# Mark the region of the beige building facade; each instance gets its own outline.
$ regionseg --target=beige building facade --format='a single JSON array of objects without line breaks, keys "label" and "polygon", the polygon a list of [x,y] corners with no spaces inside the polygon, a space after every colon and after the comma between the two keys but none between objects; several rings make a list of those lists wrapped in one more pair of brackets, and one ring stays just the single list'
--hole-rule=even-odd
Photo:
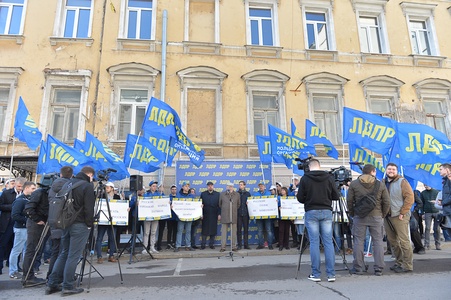
[{"label": "beige building facade", "polygon": [[[148,101],[153,96],[165,101],[179,113],[187,136],[206,150],[206,160],[259,160],[255,136],[268,134],[267,124],[271,124],[289,132],[291,117],[300,131],[304,131],[305,118],[321,127],[340,152],[339,161],[324,157],[326,167],[344,164],[349,160],[346,145],[342,145],[342,107],[348,107],[389,117],[404,122],[426,123],[451,136],[450,102],[451,94],[451,44],[448,37],[451,24],[451,1],[339,0],[24,0],[5,0],[0,2],[0,151],[5,158],[14,153],[11,139],[19,95],[23,98],[31,114],[44,136],[49,134],[70,145],[76,137],[83,141],[86,129],[122,156],[127,133],[138,134]],[[15,142],[14,156],[37,156],[24,144]],[[275,170],[278,177],[288,180],[292,172],[278,165]],[[171,184],[174,180],[173,169],[168,169],[166,181]],[[182,155],[177,159],[188,159]]]}]

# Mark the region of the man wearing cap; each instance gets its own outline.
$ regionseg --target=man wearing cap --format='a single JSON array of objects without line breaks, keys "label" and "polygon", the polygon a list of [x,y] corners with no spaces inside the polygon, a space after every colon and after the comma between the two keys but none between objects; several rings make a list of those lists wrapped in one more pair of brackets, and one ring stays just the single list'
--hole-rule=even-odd
[{"label": "man wearing cap", "polygon": [[[264,248],[264,241],[263,228],[265,228],[267,235],[268,243],[268,247],[271,251],[273,249],[272,242],[274,238],[272,237],[274,237],[272,229],[272,223],[271,219],[256,219],[256,222],[258,230],[258,245],[256,249],[259,250]],[[266,188],[265,184],[261,181],[258,186],[259,190],[255,193],[252,195],[257,197],[266,196],[271,196],[271,193],[265,190]]]},{"label": "man wearing cap", "polygon": [[[174,252],[178,252],[180,247],[181,248],[183,231],[185,230],[185,250],[188,251],[194,251],[196,250],[191,247],[191,229],[192,221],[182,221],[177,217],[177,230],[176,247],[174,251]],[[187,181],[182,183],[182,188],[177,195],[177,198],[194,198],[194,197],[190,192],[190,185]]]},{"label": "man wearing cap", "polygon": [[203,207],[202,230],[202,235],[201,250],[205,249],[206,245],[207,236],[209,236],[209,247],[212,249],[216,248],[214,246],[215,238],[217,231],[217,225],[219,213],[219,203],[220,193],[214,190],[214,184],[210,180],[207,184],[207,190],[201,193],[200,198],[202,201]]},{"label": "man wearing cap", "polygon": [[[113,256],[116,251],[116,243],[114,239],[115,235],[116,228],[114,228],[114,233],[110,225],[98,225],[98,235],[97,235],[95,248],[97,257],[97,263],[101,264],[103,263],[102,252],[102,243],[105,233],[107,233],[108,239],[108,247],[109,251],[108,252],[109,256],[108,261],[111,262],[117,262],[116,258]],[[115,185],[111,182],[107,182],[105,185],[105,191],[104,200],[109,201],[112,199],[120,199],[119,195],[114,193]],[[101,208],[100,214],[109,214],[105,203]],[[108,215],[105,216],[109,217]]]},{"label": "man wearing cap", "polygon": [[[143,241],[144,247],[148,249],[153,253],[157,253],[159,252],[155,249],[156,239],[156,235],[158,228],[159,221],[157,220],[153,220],[155,221],[144,221],[144,230]],[[144,195],[144,197],[155,197],[162,196],[162,194],[157,190],[158,188],[158,182],[156,181],[151,181],[149,184],[150,188]],[[142,252],[144,254],[147,252],[145,248]],[[149,232],[150,234],[150,249],[149,246]]]},{"label": "man wearing cap", "polygon": [[[224,252],[226,247],[227,239],[227,232],[230,226],[231,234],[231,242],[233,242],[233,236],[236,232],[237,226],[237,210],[240,205],[240,195],[234,190],[234,186],[232,182],[228,182],[227,185],[226,191],[222,192],[219,199],[219,206],[220,210],[219,214],[218,219],[221,223],[221,247],[220,252]],[[233,252],[237,250],[236,245],[231,243],[232,248]]]}]

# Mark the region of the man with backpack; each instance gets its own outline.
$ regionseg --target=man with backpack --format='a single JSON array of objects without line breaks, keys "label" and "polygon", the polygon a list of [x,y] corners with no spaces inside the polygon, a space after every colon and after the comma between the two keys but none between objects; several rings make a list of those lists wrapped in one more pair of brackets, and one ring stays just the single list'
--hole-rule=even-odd
[{"label": "man with backpack", "polygon": [[56,261],[51,274],[50,274],[45,294],[52,294],[62,290],[62,296],[82,293],[84,289],[75,286],[75,273],[78,261],[82,255],[94,221],[95,192],[92,183],[95,172],[92,167],[84,166],[71,182],[75,186],[72,191],[72,202],[76,215],[75,219],[72,224],[69,224],[64,228],[61,240],[61,251]]},{"label": "man with backpack", "polygon": [[374,270],[376,276],[381,276],[384,267],[383,228],[384,217],[388,214],[390,207],[390,200],[386,186],[376,179],[376,169],[374,165],[368,164],[363,167],[361,176],[360,176],[350,184],[347,195],[347,206],[349,210],[349,215],[353,217],[353,222],[352,229],[354,242],[353,245],[353,255],[354,257],[352,274],[363,275],[366,270],[364,259],[364,245],[366,233],[366,229],[368,226],[373,244]]}]

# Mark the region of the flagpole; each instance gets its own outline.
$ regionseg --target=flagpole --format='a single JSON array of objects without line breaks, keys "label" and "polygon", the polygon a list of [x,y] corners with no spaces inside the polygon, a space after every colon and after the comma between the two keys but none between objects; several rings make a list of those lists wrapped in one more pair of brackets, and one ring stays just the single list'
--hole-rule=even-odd
[{"label": "flagpole", "polygon": [[13,141],[12,150],[10,164],[10,172],[9,179],[11,179],[11,175],[13,174],[12,171],[13,161],[14,157],[15,143],[15,138],[16,137],[12,136]]},{"label": "flagpole", "polygon": [[[137,145],[139,141],[139,137],[141,136],[141,130],[138,135],[138,138],[136,140],[136,144],[135,142],[134,148],[132,153],[133,155],[135,153]],[[130,169],[131,167],[132,161],[134,157],[132,154],[132,156],[130,160],[128,168]],[[124,159],[125,161],[125,156]]]},{"label": "flagpole", "polygon": [[263,182],[265,182],[265,174],[264,173],[262,161],[260,159],[260,165],[262,173]]},{"label": "flagpole", "polygon": [[164,166],[163,169],[162,173],[159,175],[161,175],[160,184],[163,184],[164,182],[165,175],[167,164],[169,153],[169,144],[168,147],[165,160],[163,166]]}]

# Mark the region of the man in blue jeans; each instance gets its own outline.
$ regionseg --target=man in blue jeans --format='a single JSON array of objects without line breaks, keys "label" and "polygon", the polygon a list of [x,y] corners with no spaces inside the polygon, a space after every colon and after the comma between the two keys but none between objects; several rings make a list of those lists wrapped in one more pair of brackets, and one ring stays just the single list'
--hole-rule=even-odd
[{"label": "man in blue jeans", "polygon": [[326,263],[326,270],[328,282],[335,282],[335,271],[334,267],[335,261],[335,257],[333,244],[332,215],[332,200],[339,200],[340,196],[339,192],[332,175],[325,171],[320,170],[320,162],[316,159],[311,159],[308,163],[309,171],[305,173],[300,182],[297,197],[298,201],[304,204],[305,212],[305,222],[310,242],[310,246],[311,266],[312,272],[308,279],[315,282],[320,282],[321,278],[320,263],[321,263],[320,254],[320,236],[323,243]]},{"label": "man in blue jeans", "polygon": [[82,293],[84,289],[75,287],[75,273],[77,265],[85,247],[94,221],[94,214],[95,196],[93,186],[91,182],[95,172],[92,167],[86,166],[72,180],[74,185],[83,180],[81,185],[73,189],[72,194],[74,201],[74,209],[79,212],[75,221],[72,225],[64,229],[61,241],[61,251],[54,265],[52,272],[49,277],[45,294],[48,295],[62,290],[62,296],[77,294]]}]

